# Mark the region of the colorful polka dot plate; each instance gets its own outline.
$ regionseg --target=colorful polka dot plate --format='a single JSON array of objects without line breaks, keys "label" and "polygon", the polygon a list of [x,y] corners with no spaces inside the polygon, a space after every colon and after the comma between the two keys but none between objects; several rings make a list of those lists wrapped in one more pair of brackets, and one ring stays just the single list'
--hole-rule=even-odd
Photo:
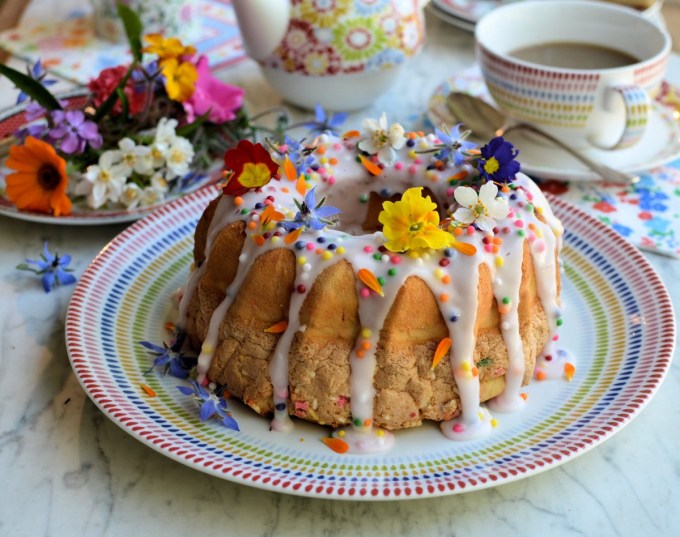
[{"label": "colorful polka dot plate", "polygon": [[553,207],[567,229],[563,254],[563,298],[566,308],[562,337],[579,360],[573,380],[534,382],[527,388],[528,404],[522,413],[498,415],[499,424],[486,439],[465,442],[448,441],[434,424],[396,433],[396,446],[382,455],[337,455],[320,440],[329,433],[322,427],[297,421],[292,434],[269,432],[269,422],[234,401],[228,402],[241,431],[231,431],[216,421],[201,422],[194,403],[175,388],[184,381],[154,373],[144,376],[152,358],[137,342],[144,340],[159,343],[167,334],[162,325],[174,316],[171,294],[184,283],[190,262],[195,223],[216,191],[202,190],[170,203],[127,229],[102,250],[80,279],[68,309],[66,324],[67,348],[74,371],[89,396],[106,415],[135,438],[163,454],[197,470],[238,483],[275,491],[322,498],[379,500],[437,496],[472,491],[527,477],[569,461],[604,441],[636,417],[658,389],[670,365],[675,339],[675,321],[670,299],[662,282],[642,255],[617,234],[565,201],[552,198]]}]

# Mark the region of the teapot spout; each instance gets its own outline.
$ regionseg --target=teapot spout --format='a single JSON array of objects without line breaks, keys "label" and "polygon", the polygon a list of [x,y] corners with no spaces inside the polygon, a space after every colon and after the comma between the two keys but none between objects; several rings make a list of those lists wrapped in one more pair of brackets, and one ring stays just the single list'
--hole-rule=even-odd
[{"label": "teapot spout", "polygon": [[290,18],[291,5],[289,0],[233,0],[232,2],[246,51],[251,58],[258,60],[263,60],[273,52],[286,34]]}]

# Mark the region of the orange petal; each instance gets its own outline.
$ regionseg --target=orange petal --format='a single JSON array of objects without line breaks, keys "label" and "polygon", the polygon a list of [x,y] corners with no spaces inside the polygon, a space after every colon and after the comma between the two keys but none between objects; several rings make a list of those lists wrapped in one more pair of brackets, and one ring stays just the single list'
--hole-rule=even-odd
[{"label": "orange petal", "polygon": [[288,323],[287,321],[281,321],[277,323],[264,330],[265,332],[272,333],[283,333],[287,329]]},{"label": "orange petal", "polygon": [[152,388],[145,384],[142,384],[141,387],[144,391],[145,393],[151,397],[156,397],[157,394],[156,393]]},{"label": "orange petal", "polygon": [[298,228],[288,234],[284,239],[285,244],[291,244],[296,241],[300,236],[302,232],[302,228]]},{"label": "orange petal", "polygon": [[575,366],[572,364],[568,362],[564,364],[564,372],[566,377],[568,381],[571,381],[575,373]]},{"label": "orange petal", "polygon": [[370,270],[362,268],[358,272],[358,276],[361,282],[365,285],[370,289],[374,291],[381,296],[384,297],[384,293],[381,285],[374,274]]},{"label": "orange petal", "polygon": [[464,179],[468,176],[468,172],[463,170],[453,175],[448,178],[449,181],[456,181]]},{"label": "orange petal", "polygon": [[346,132],[342,135],[343,140],[344,139],[359,137],[361,135],[360,131],[356,130],[351,130]]},{"label": "orange petal", "polygon": [[451,339],[447,337],[442,339],[439,343],[435,351],[433,361],[431,366],[431,370],[434,370],[441,361],[445,355],[449,352],[451,345]]},{"label": "orange petal", "polygon": [[349,449],[349,444],[345,441],[341,439],[337,438],[329,437],[324,437],[320,439],[331,449],[338,454],[342,454],[346,453]]},{"label": "orange petal", "polygon": [[305,196],[307,191],[307,187],[304,176],[300,174],[300,176],[297,180],[296,185],[296,189],[299,194],[303,196]]},{"label": "orange petal", "polygon": [[362,155],[360,157],[361,162],[368,171],[373,175],[377,176],[382,173],[382,169],[377,165]]},{"label": "orange petal", "polygon": [[476,254],[476,247],[471,244],[459,241],[454,241],[451,246],[465,255],[471,256]]},{"label": "orange petal", "polygon": [[297,178],[297,171],[295,167],[287,155],[286,156],[283,167],[286,178],[290,181],[295,181]]}]

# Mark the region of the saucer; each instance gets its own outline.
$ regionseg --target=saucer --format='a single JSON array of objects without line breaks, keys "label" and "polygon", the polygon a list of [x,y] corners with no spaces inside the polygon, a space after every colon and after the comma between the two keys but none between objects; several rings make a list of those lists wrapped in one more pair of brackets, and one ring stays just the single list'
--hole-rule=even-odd
[{"label": "saucer", "polygon": [[[429,6],[430,11],[435,15],[446,22],[472,32],[477,21],[494,9],[504,4],[521,0],[432,0]],[[661,13],[661,7],[662,1],[658,0],[652,4],[649,8],[639,11],[644,17],[652,21],[659,26],[664,27],[664,23]]]},{"label": "saucer", "polygon": [[[663,165],[680,157],[680,124],[678,111],[658,101],[653,101],[649,123],[641,140],[634,147],[617,150],[604,150],[596,148],[583,149],[585,155],[596,161],[622,171],[635,174]],[[506,138],[519,148],[522,171],[530,175],[546,179],[596,181],[602,178],[562,149],[549,145],[528,132],[518,130],[508,134]],[[462,91],[482,98],[493,104],[478,68],[448,79],[438,86],[428,103],[427,117],[434,126],[439,127],[443,124],[450,125],[457,123],[445,107],[445,96],[452,91]]]}]

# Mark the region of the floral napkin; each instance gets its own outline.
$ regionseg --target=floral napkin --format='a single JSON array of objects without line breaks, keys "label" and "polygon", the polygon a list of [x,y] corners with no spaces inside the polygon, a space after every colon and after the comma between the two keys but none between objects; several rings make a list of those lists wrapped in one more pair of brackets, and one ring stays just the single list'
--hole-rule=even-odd
[{"label": "floral napkin", "polygon": [[[551,180],[541,182],[540,178],[534,177],[543,189],[557,195],[578,206],[619,233],[641,249],[680,259],[680,159],[665,165],[651,169],[640,175],[641,181],[632,185],[626,185],[589,181],[577,181],[567,182]],[[444,94],[454,90],[466,92],[483,97],[490,98],[478,67],[446,80],[430,99],[428,114],[433,122],[441,118]],[[680,118],[680,90],[665,81],[657,99],[663,105],[675,108]]]},{"label": "floral napkin", "polygon": [[[112,43],[96,36],[91,14],[81,9],[65,13],[65,20],[58,23],[29,23],[0,33],[0,46],[11,54],[32,64],[41,59],[44,66],[58,76],[77,83],[85,84],[104,69],[124,63],[129,56],[126,42]],[[238,62],[245,57],[240,35],[230,0],[196,0],[200,23],[194,44],[199,54],[206,54],[213,70]]]}]

